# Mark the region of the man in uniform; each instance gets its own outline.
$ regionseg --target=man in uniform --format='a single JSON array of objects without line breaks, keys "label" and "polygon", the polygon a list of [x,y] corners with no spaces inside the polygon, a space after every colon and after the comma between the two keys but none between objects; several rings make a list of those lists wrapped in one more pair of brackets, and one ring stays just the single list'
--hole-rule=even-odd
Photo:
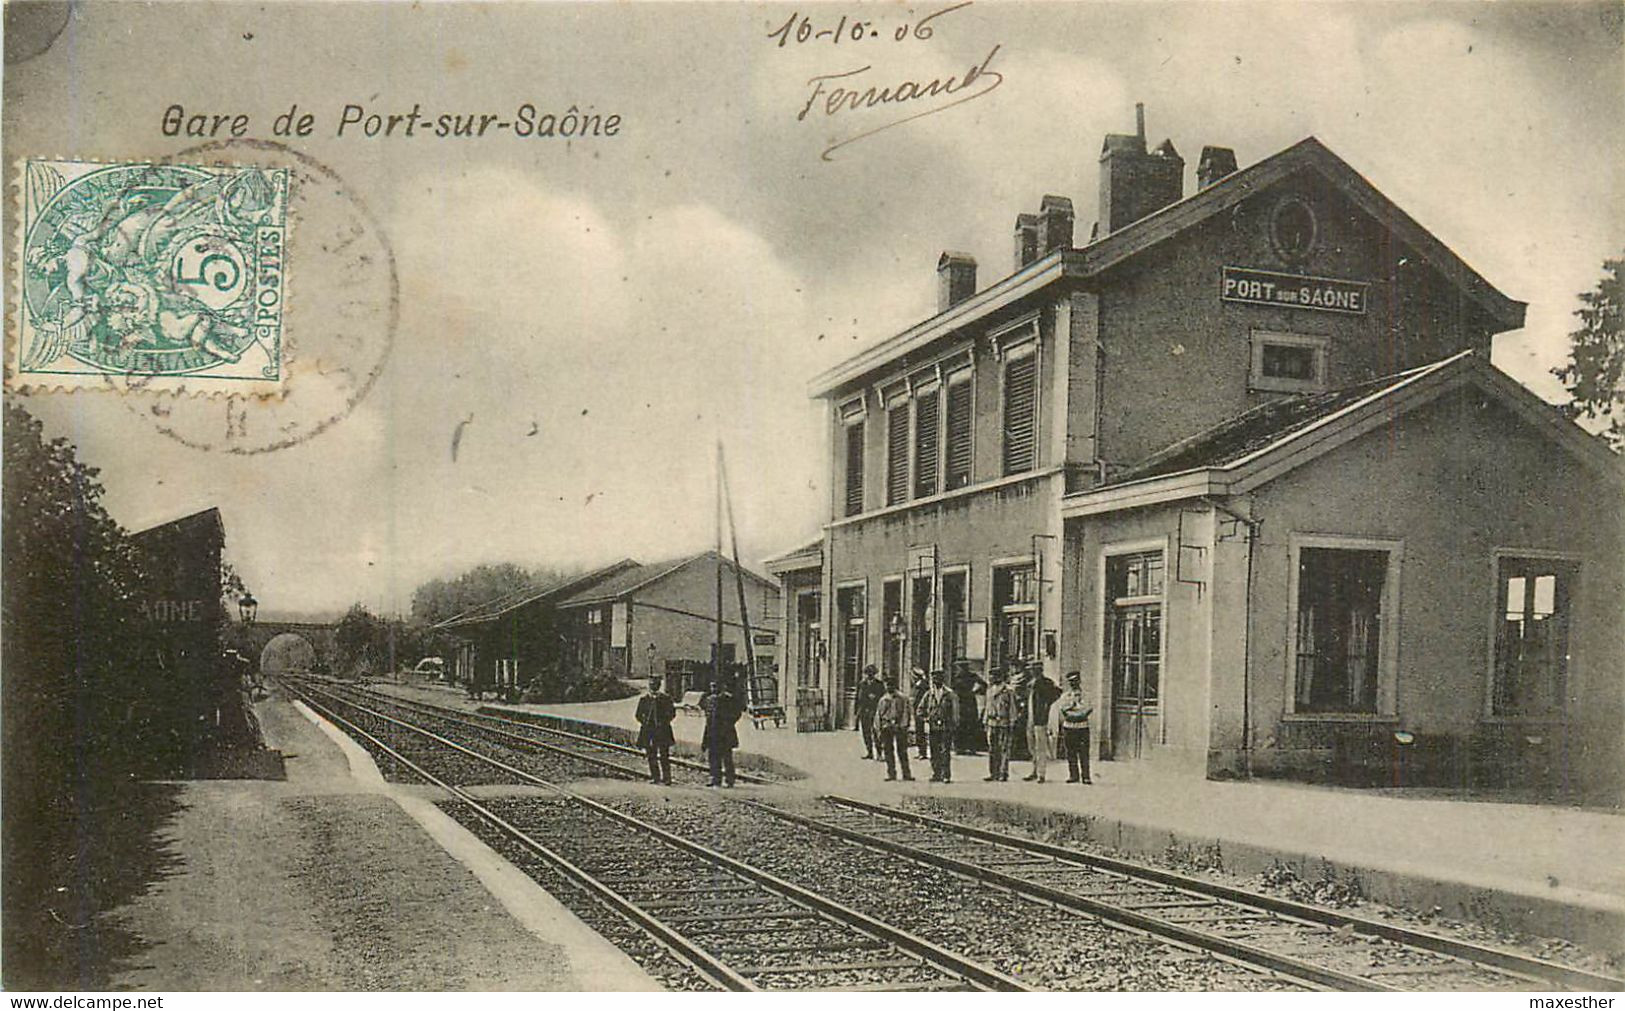
[{"label": "man in uniform", "polygon": [[649,766],[651,782],[671,785],[670,749],[674,741],[672,726],[675,716],[675,705],[671,697],[662,690],[662,678],[650,677],[646,693],[639,698],[636,715],[639,726],[638,744],[644,749]]},{"label": "man in uniform", "polygon": [[864,676],[857,689],[855,705],[857,725],[862,736],[866,751],[865,759],[877,759],[876,750],[879,742],[876,737],[875,728],[876,711],[880,700],[887,692],[886,686],[881,682],[876,667],[872,664],[864,667]]},{"label": "man in uniform", "polygon": [[908,743],[909,728],[914,718],[914,706],[910,699],[896,684],[886,686],[885,694],[880,698],[875,715],[875,728],[880,752],[887,764],[886,780],[890,781],[896,779],[897,767],[900,763],[903,781],[913,780],[909,764]]},{"label": "man in uniform", "polygon": [[733,692],[719,682],[711,681],[707,693],[699,703],[706,720],[701,743],[709,756],[710,786],[735,786],[735,774],[733,752],[739,744],[735,725],[742,711]]},{"label": "man in uniform", "polygon": [[958,702],[953,692],[946,687],[944,673],[940,670],[931,672],[931,687],[926,691],[921,708],[925,719],[930,745],[930,759],[932,767],[931,782],[951,782],[951,759],[955,729],[959,719]]},{"label": "man in uniform", "polygon": [[1071,671],[1066,676],[1067,687],[1053,705],[1050,720],[1066,753],[1069,769],[1068,783],[1091,784],[1089,755],[1090,741],[1090,728],[1089,721],[1093,707],[1085,695],[1081,685],[1081,671]]},{"label": "man in uniform", "polygon": [[984,721],[986,726],[988,742],[989,774],[984,781],[1006,781],[1008,777],[1008,767],[1012,728],[1016,722],[1017,699],[1015,693],[1006,682],[1006,676],[1003,670],[996,669],[990,674],[992,682],[988,690]]}]

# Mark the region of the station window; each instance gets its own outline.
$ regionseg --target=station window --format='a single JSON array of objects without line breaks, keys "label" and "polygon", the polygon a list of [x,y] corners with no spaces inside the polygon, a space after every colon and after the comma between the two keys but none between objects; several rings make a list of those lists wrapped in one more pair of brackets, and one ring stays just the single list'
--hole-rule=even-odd
[{"label": "station window", "polygon": [[1294,712],[1302,713],[1375,714],[1379,711],[1379,687],[1384,665],[1384,636],[1391,634],[1384,621],[1390,564],[1389,551],[1304,545],[1298,551],[1295,629]]},{"label": "station window", "polygon": [[1327,389],[1327,356],[1328,338],[1321,336],[1256,331],[1252,334],[1250,388],[1257,391],[1278,392],[1318,392]]},{"label": "station window", "polygon": [[844,515],[853,516],[862,512],[864,505],[864,463],[865,425],[861,415],[844,420],[845,445],[844,449],[845,461]]},{"label": "station window", "polygon": [[1561,716],[1566,711],[1572,602],[1579,567],[1576,562],[1547,559],[1500,557],[1497,566],[1498,610],[1491,709],[1495,716],[1548,718]]},{"label": "station window", "polygon": [[1003,378],[1003,473],[1009,475],[1031,470],[1036,464],[1037,436],[1037,383],[1038,377],[1036,343],[1029,343],[1022,347],[1005,351]]},{"label": "station window", "polygon": [[940,417],[941,399],[938,386],[934,383],[916,390],[914,404],[914,497],[926,497],[936,494],[938,490],[941,421]]},{"label": "station window", "polygon": [[972,372],[970,368],[963,368],[947,377],[946,412],[945,490],[953,490],[969,485],[972,477],[973,423]]},{"label": "station window", "polygon": [[894,505],[907,501],[909,485],[910,419],[910,404],[906,398],[897,398],[889,404],[886,411],[887,433],[887,460],[886,505]]},{"label": "station window", "polygon": [[998,660],[1006,669],[1021,665],[1037,658],[1037,626],[1038,582],[1035,569],[1031,564],[994,569],[993,582],[993,605],[998,624]]}]

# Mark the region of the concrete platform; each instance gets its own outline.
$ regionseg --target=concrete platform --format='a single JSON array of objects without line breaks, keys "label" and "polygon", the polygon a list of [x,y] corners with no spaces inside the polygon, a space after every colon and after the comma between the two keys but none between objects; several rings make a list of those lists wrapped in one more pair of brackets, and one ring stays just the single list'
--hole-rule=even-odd
[{"label": "concrete platform", "polygon": [[[952,784],[930,784],[917,761],[915,783],[885,783],[883,763],[864,760],[861,739],[853,730],[800,735],[787,728],[757,728],[744,719],[739,726],[741,750],[770,757],[809,773],[801,788],[890,802],[929,797],[950,801],[966,812],[998,804],[1002,816],[1052,825],[1063,819],[1071,832],[1130,853],[1161,854],[1173,847],[1218,856],[1227,872],[1249,875],[1283,864],[1309,883],[1329,877],[1356,882],[1365,898],[1396,906],[1539,935],[1562,937],[1609,952],[1625,952],[1625,815],[1574,808],[1262,781],[1218,783],[1151,764],[1095,762],[1092,786],[1066,785],[1064,762],[1046,784],[1015,782],[1030,770],[1026,763],[1012,764],[1012,782],[985,783],[986,759],[956,757]],[[624,727],[634,727],[635,698],[611,702],[513,707]],[[414,697],[473,708],[459,693],[438,688],[393,688]],[[679,715],[674,729],[679,740],[697,744],[704,722],[698,717]]]},{"label": "concrete platform", "polygon": [[276,694],[257,707],[270,746],[286,754],[287,782],[213,781],[181,784],[183,808],[166,828],[163,844],[177,858],[173,872],[118,912],[122,925],[144,941],[140,964],[124,966],[112,980],[115,989],[196,991],[378,990],[655,990],[660,986],[622,953],[419,793],[387,785],[364,750],[327,732],[303,710]]}]

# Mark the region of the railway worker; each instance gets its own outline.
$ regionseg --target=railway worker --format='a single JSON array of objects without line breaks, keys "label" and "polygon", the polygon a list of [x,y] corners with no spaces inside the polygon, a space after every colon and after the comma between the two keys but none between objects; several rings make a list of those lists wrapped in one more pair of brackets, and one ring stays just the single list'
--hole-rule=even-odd
[{"label": "railway worker", "polygon": [[1046,764],[1052,756],[1054,737],[1051,730],[1051,711],[1062,692],[1045,674],[1042,663],[1032,663],[1028,667],[1022,715],[1033,767],[1025,781],[1045,782]]},{"label": "railway worker", "polygon": [[886,687],[881,681],[876,666],[871,664],[864,667],[864,676],[857,689],[855,707],[856,719],[866,750],[865,759],[878,759],[876,752],[879,745],[875,730],[876,712],[880,701],[887,691]]},{"label": "railway worker", "polygon": [[980,753],[983,740],[983,733],[978,704],[978,695],[985,691],[986,683],[970,669],[969,664],[962,660],[956,662],[954,675],[950,683],[956,693],[960,714],[960,722],[956,732],[956,750],[963,755],[976,755]]},{"label": "railway worker", "polygon": [[734,694],[716,681],[711,681],[707,693],[699,703],[706,720],[701,745],[709,755],[710,785],[732,787],[736,784],[733,751],[738,745],[736,724],[742,710]]},{"label": "railway worker", "polygon": [[1060,742],[1066,753],[1069,770],[1068,783],[1090,784],[1090,719],[1093,707],[1083,691],[1080,672],[1073,670],[1066,675],[1067,686],[1052,708],[1050,716],[1051,726],[1057,733]]},{"label": "railway worker", "polygon": [[915,717],[914,704],[896,683],[885,686],[885,693],[879,700],[875,717],[876,731],[879,749],[887,765],[886,781],[897,779],[897,765],[901,766],[902,780],[913,781],[909,764],[908,745],[909,728]]},{"label": "railway worker", "polygon": [[636,713],[639,729],[638,744],[645,750],[652,783],[672,784],[670,750],[674,742],[672,726],[676,714],[675,701],[663,690],[661,677],[650,677],[647,692],[639,698]]},{"label": "railway worker", "polygon": [[912,694],[911,698],[914,716],[915,743],[917,750],[917,758],[924,760],[928,758],[928,744],[924,700],[930,688],[929,679],[925,671],[915,667],[912,672]]},{"label": "railway worker", "polygon": [[930,742],[930,760],[932,768],[931,782],[951,782],[951,760],[954,734],[959,721],[958,699],[946,685],[943,671],[937,670],[930,673],[931,686],[925,693],[922,706]]},{"label": "railway worker", "polygon": [[989,771],[985,781],[1007,781],[1008,769],[1011,734],[1017,719],[1017,699],[1015,693],[1006,682],[1005,671],[996,668],[991,674],[992,683],[988,690],[984,722],[987,727]]}]

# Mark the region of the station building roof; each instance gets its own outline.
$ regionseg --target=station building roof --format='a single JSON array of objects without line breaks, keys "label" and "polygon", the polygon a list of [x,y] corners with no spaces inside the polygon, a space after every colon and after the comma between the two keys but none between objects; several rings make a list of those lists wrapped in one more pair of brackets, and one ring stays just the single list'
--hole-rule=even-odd
[{"label": "station building roof", "polygon": [[1060,248],[931,317],[864,350],[815,377],[808,386],[811,398],[831,397],[851,383],[909,353],[921,349],[993,313],[1062,280],[1086,282],[1304,170],[1316,171],[1458,288],[1502,331],[1522,327],[1526,305],[1501,293],[1454,252],[1317,139],[1311,136],[1253,165],[1227,175],[1186,197],[1078,248]]}]

